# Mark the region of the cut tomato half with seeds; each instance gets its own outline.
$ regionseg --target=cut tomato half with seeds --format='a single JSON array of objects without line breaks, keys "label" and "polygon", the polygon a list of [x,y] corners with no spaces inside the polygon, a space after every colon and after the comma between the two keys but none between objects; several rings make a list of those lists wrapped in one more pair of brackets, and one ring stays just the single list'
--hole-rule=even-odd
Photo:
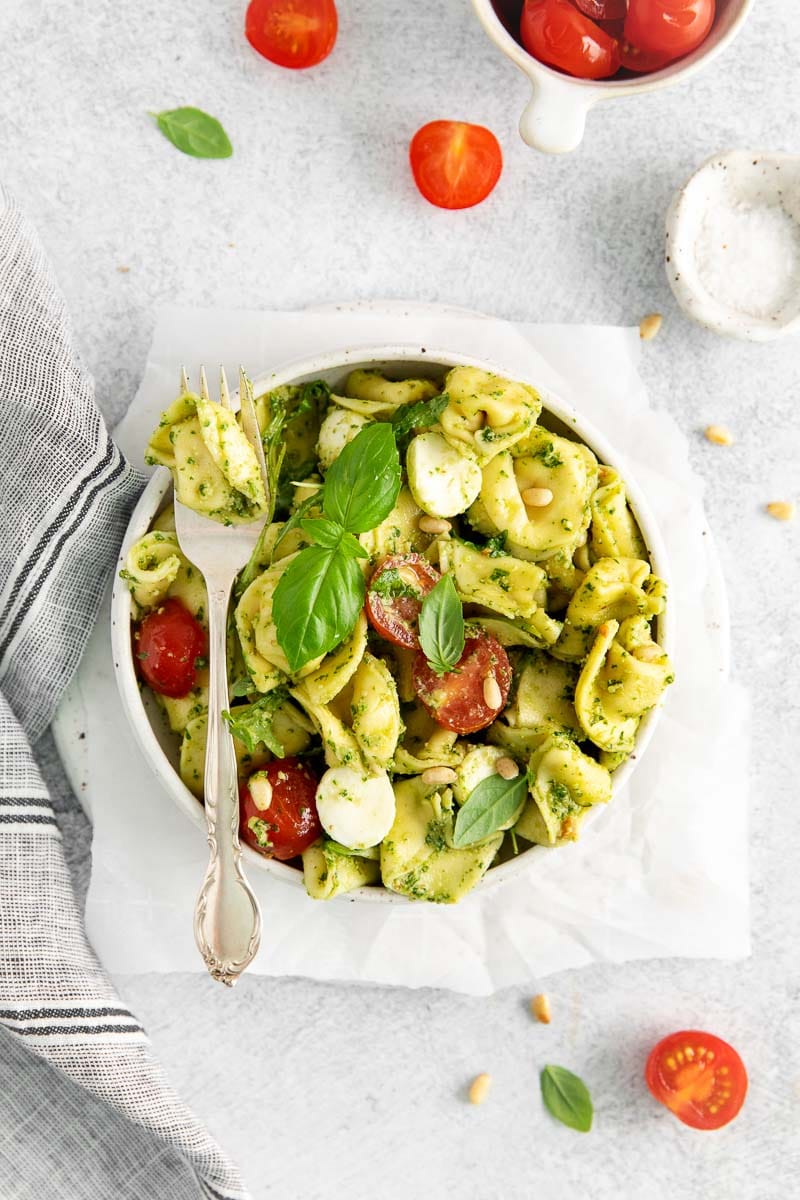
[{"label": "cut tomato half with seeds", "polygon": [[424,125],[414,136],[410,144],[410,160],[412,172],[419,191],[432,204],[447,209],[461,209],[477,205],[491,193],[501,175],[503,162],[501,148],[494,134],[484,127],[463,122],[440,120]]},{"label": "cut tomato half with seeds", "polygon": [[646,1064],[645,1080],[652,1095],[686,1125],[696,1129],[709,1130],[721,1128],[735,1118],[744,1103],[748,1084],[747,1073],[742,1059],[734,1048],[718,1037],[701,1031],[691,1030],[670,1034],[653,1048]]},{"label": "cut tomato half with seeds", "polygon": [[446,728],[461,734],[473,733],[490,725],[505,706],[512,681],[512,671],[507,654],[501,644],[490,634],[483,632],[467,636],[462,656],[452,670],[441,675],[437,674],[429,664],[422,650],[417,651],[413,668],[414,687],[421,702],[436,722]]},{"label": "cut tomato half with seeds", "polygon": [[338,16],[334,0],[251,0],[246,13],[245,32],[247,39],[257,52],[275,64],[292,69],[305,69],[318,64],[330,54],[335,44],[338,27]]},{"label": "cut tomato half with seeds", "polygon": [[423,598],[429,593],[442,576],[419,554],[389,556],[380,563],[373,574],[367,590],[366,611],[370,624],[383,637],[397,645],[413,649],[419,646],[418,622]]}]

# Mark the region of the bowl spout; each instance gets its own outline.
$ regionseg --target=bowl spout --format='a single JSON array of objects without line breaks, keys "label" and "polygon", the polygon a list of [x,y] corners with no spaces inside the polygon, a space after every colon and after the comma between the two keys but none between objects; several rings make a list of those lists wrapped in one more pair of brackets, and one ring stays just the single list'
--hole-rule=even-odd
[{"label": "bowl spout", "polygon": [[593,101],[572,86],[557,79],[534,79],[532,96],[520,119],[519,127],[522,138],[529,146],[543,152],[554,154],[570,152],[577,148],[583,139],[587,113]]}]

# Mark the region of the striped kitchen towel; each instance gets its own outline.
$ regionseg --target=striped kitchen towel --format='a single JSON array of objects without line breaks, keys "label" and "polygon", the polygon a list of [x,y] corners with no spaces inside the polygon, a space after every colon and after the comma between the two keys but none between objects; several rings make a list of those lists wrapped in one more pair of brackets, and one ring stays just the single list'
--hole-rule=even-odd
[{"label": "striped kitchen towel", "polygon": [[94,401],[92,385],[76,354],[63,301],[37,237],[11,197],[0,187],[0,1196],[4,1200],[133,1200],[246,1199],[238,1174],[198,1120],[168,1085],[141,1026],[120,1000],[86,942],[62,851],[58,825],[30,748],[48,724],[86,644],[141,479],[113,445]]}]

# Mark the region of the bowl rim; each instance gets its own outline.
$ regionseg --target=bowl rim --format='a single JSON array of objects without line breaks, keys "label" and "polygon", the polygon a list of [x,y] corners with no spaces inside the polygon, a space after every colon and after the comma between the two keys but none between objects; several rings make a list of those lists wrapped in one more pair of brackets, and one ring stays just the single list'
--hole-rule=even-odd
[{"label": "bowl rim", "polygon": [[550,79],[573,86],[582,92],[588,102],[641,93],[683,81],[713,61],[735,39],[756,0],[731,0],[740,7],[726,31],[709,45],[708,38],[689,55],[659,70],[647,73],[637,78],[617,80],[595,80],[583,79],[558,71],[537,59],[521,46],[500,20],[492,0],[472,0],[473,8],[486,34],[530,80]]},{"label": "bowl rim", "polygon": [[[599,430],[566,401],[526,373],[506,371],[500,363],[418,343],[355,346],[288,361],[257,374],[253,382],[256,394],[328,371],[422,363],[449,369],[455,366],[473,366],[525,382],[537,389],[543,401],[543,409],[574,430],[576,436],[597,454],[602,463],[617,469],[625,482],[628,499],[647,546],[652,569],[669,585],[670,573],[664,541],[643,492],[629,470],[624,455],[618,453]],[[131,617],[131,594],[121,575],[130,546],[146,532],[172,486],[170,470],[159,466],[149,479],[129,519],[114,571],[111,601],[111,643],[115,677],[125,716],[148,765],[175,804],[204,835],[207,829],[201,804],[185,785],[156,736],[135,672],[130,633]],[[513,858],[490,869],[469,895],[482,894],[528,872],[550,847],[534,845]],[[648,748],[661,713],[661,702],[645,715],[638,730],[634,754],[612,774],[612,797],[624,788]],[[282,862],[259,855],[246,844],[241,848],[246,861],[296,887],[303,887],[303,872]],[[408,904],[413,901],[378,884],[349,891],[341,900]],[[657,619],[658,640],[669,654],[674,644],[674,605],[669,605]],[[595,805],[587,815],[583,831],[599,818],[604,805]]]}]

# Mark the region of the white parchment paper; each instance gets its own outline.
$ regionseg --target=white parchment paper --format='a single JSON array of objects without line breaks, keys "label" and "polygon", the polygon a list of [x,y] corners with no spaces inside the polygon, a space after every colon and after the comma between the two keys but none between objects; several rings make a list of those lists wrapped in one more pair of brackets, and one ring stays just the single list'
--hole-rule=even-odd
[{"label": "white parchment paper", "polygon": [[[302,891],[251,869],[264,916],[264,942],[251,970],[261,973],[445,988],[479,994],[592,962],[675,956],[737,958],[749,953],[747,854],[747,702],[743,691],[727,679],[727,612],[712,540],[703,515],[701,481],[690,472],[686,441],[669,415],[651,409],[636,367],[640,346],[637,330],[595,327],[512,325],[455,311],[394,304],[291,314],[165,309],[159,319],[141,387],[116,435],[135,463],[159,414],[176,393],[179,365],[224,364],[232,377],[243,362],[254,376],[294,358],[347,347],[408,342],[484,357],[541,381],[585,414],[627,458],[630,472],[645,490],[667,545],[671,569],[671,601],[677,620],[676,681],[653,739],[627,788],[594,820],[579,843],[537,856],[530,873],[450,907],[309,900]],[[143,760],[122,713],[113,675],[107,616],[103,613],[70,698],[86,726],[86,801],[94,822],[93,867],[86,912],[88,933],[105,967],[117,973],[204,969],[192,938],[192,909],[207,857],[204,838],[173,805]]]}]

